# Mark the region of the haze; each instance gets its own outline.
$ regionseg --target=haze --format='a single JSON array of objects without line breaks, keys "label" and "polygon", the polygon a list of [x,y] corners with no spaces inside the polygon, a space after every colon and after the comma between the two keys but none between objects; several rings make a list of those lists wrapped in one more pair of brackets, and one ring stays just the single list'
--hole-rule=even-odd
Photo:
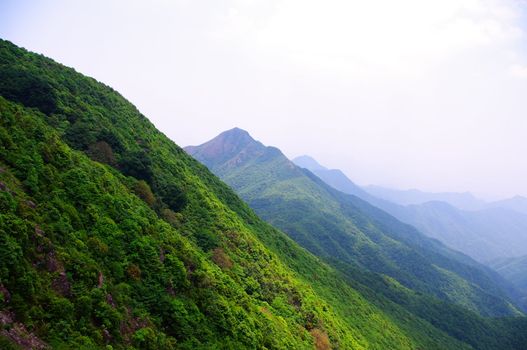
[{"label": "haze", "polygon": [[234,126],[248,130],[255,138],[280,148],[290,157],[308,153],[328,167],[339,168],[358,184],[374,184],[431,191],[470,191],[490,197],[527,195],[527,136],[527,62],[525,1],[444,0],[440,1],[334,1],[279,0],[271,1],[230,0],[222,1],[4,1],[0,2],[0,36],[33,51],[41,53],[112,86],[132,102],[161,130],[181,146],[199,144]]}]

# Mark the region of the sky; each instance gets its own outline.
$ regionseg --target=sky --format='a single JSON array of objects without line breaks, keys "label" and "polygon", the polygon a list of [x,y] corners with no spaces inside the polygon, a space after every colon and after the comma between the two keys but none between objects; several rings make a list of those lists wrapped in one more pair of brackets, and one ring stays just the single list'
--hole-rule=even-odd
[{"label": "sky", "polygon": [[289,158],[308,153],[327,167],[341,169],[356,183],[382,185],[400,189],[415,188],[427,191],[469,191],[488,199],[527,194],[527,2],[518,0],[362,0],[217,0],[127,1],[1,0],[0,5],[0,36],[32,51],[41,53],[115,88],[134,104],[163,132],[181,146],[201,144],[226,129],[240,127],[265,144],[279,147]]}]

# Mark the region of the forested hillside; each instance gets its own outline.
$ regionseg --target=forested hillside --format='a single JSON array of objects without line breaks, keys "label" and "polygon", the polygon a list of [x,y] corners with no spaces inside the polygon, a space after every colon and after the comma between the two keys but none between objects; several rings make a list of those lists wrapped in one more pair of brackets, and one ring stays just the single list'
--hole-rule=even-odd
[{"label": "forested hillside", "polygon": [[112,89],[41,56],[27,52],[6,41],[0,41],[0,251],[0,348],[88,348],[187,349],[209,348],[326,349],[387,349],[455,349],[469,347],[400,308],[389,315],[348,285],[340,274],[298,246],[284,234],[260,220],[229,188],[162,134],[128,102]]},{"label": "forested hillside", "polygon": [[[233,191],[161,133],[132,105],[112,89],[42,56],[28,52],[6,41],[0,43],[0,349],[80,348],[149,349],[388,349],[522,349],[525,326],[522,318],[506,318],[494,323],[460,308],[457,319],[438,326],[434,315],[419,317],[411,308],[375,292],[365,284],[371,276],[358,270],[353,280],[301,248],[284,234],[261,220]],[[387,277],[384,281],[386,292],[403,298],[412,294]]]}]

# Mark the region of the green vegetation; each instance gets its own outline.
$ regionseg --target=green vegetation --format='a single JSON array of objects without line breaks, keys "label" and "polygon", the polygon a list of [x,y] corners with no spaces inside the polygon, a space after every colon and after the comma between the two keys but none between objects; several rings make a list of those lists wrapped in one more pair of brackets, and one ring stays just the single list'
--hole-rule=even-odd
[{"label": "green vegetation", "polygon": [[0,348],[52,348],[179,349],[313,349],[419,349],[461,349],[469,347],[403,310],[395,317],[369,302],[336,271],[297,245],[285,235],[262,221],[227,186],[162,134],[128,102],[112,89],[50,60],[1,40],[0,50],[0,112]]},{"label": "green vegetation", "polygon": [[[481,317],[481,315],[520,315],[517,309],[513,306],[500,288],[501,279],[466,256],[450,250],[438,242],[421,235],[413,228],[400,222],[380,210],[353,196],[346,195],[332,189],[310,173],[295,166],[277,149],[264,146],[239,129],[233,129],[202,145],[189,147],[185,149],[208,166],[234,188],[263,217],[289,234],[292,238],[336,268],[350,284],[372,303],[393,317],[400,326],[404,324],[404,313],[419,317],[452,336],[479,349],[492,349],[515,348],[516,340],[522,338],[514,328],[506,328],[498,321]],[[525,325],[525,317],[512,318],[508,321],[520,328]],[[216,150],[230,150],[220,155]]]},{"label": "green vegetation", "polygon": [[[483,265],[432,240],[420,239],[418,235],[413,234],[413,242],[419,248],[424,245],[445,256],[467,265],[475,267],[489,277],[494,284],[500,286],[516,303],[523,310],[527,309],[527,268],[521,268],[521,258],[506,258],[490,261],[481,257],[491,255],[488,249],[491,245],[494,252],[501,251],[500,256],[509,256],[513,251],[520,252],[525,248],[520,238],[527,229],[523,227],[526,217],[521,212],[526,199],[519,197],[488,204],[478,200],[469,194],[429,194],[413,190],[403,191],[391,190],[378,187],[368,187],[383,197],[396,199],[402,203],[407,202],[431,200],[429,202],[405,206],[372,196],[356,185],[338,169],[328,170],[307,155],[293,160],[298,165],[311,171],[327,184],[341,192],[354,195],[401,220],[414,226],[424,233],[472,257],[485,262]],[[449,200],[461,206],[476,208],[489,207],[484,210],[463,211],[437,199]],[[410,231],[414,229],[402,226],[391,219],[388,227],[397,227],[400,232]],[[369,217],[382,213],[377,210],[373,212],[363,205]],[[379,218],[381,222],[386,220],[386,215],[383,215],[385,219]],[[523,265],[527,266],[526,259],[523,259]],[[495,242],[489,246],[490,241]],[[472,227],[467,230],[467,225]],[[412,235],[406,235],[407,239]]]},{"label": "green vegetation", "polygon": [[[434,319],[419,316],[366,286],[367,278],[343,274],[300,247],[284,234],[263,221],[228,187],[161,133],[127,101],[110,88],[42,56],[30,53],[5,41],[0,42],[0,118],[0,349],[36,348],[194,349],[471,349],[522,349],[526,326],[515,319],[502,319],[500,325],[479,326],[480,318],[472,313],[476,326],[452,321],[449,325],[465,327],[482,342],[456,339],[434,326]],[[502,347],[483,346],[487,332],[500,338]],[[402,298],[404,289],[393,282],[387,290]]]},{"label": "green vegetation", "polygon": [[[252,347],[262,344],[272,348],[307,347],[313,342],[308,332],[323,323],[336,330],[340,328],[309,289],[295,281],[285,268],[241,227],[231,226],[232,234],[245,244],[250,244],[258,258],[239,261],[229,266],[212,264],[208,253],[199,248],[172,226],[161,220],[145,201],[133,194],[140,182],[90,160],[79,152],[73,151],[43,122],[43,115],[16,107],[2,99],[0,103],[1,121],[2,163],[1,222],[0,280],[5,291],[2,306],[6,315],[13,313],[20,322],[54,346],[66,343],[71,346],[113,344],[125,344],[139,348],[186,348],[223,346],[227,348]],[[299,305],[284,302],[279,309],[272,306],[278,300],[288,300],[297,297]],[[354,339],[331,334],[341,343],[351,345]],[[224,248],[233,255],[238,247]],[[221,249],[220,238],[216,236],[217,249]],[[257,289],[258,294],[248,292],[250,288]]]},{"label": "green vegetation", "polygon": [[[236,190],[261,217],[282,230],[308,250],[323,258],[337,260],[394,278],[407,288],[432,295],[444,300],[453,302],[486,316],[498,316],[519,314],[518,310],[512,305],[498,284],[503,281],[497,275],[476,267],[476,261],[471,265],[458,261],[458,255],[436,241],[432,240],[380,210],[357,198],[334,190],[308,171],[299,168],[291,162],[276,148],[266,147],[250,138],[246,132],[234,128],[206,144],[188,150]],[[228,154],[219,157],[211,149],[229,149]],[[226,160],[222,163],[210,163],[209,158],[217,159],[222,157]],[[461,257],[469,262],[469,257]],[[223,148],[217,143],[224,143]]]}]

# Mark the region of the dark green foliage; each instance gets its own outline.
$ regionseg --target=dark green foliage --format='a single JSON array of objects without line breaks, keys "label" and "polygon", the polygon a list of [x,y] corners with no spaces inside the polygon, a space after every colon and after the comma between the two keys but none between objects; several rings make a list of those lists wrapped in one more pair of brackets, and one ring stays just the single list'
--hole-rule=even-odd
[{"label": "dark green foliage", "polygon": [[170,209],[176,212],[183,210],[188,201],[184,190],[183,190],[173,183],[163,184],[162,188],[158,186],[157,191],[164,200]]},{"label": "dark green foliage", "polygon": [[149,156],[148,151],[142,149],[137,151],[125,153],[122,157],[119,163],[119,167],[122,172],[126,175],[150,182],[152,181],[153,174],[152,171],[152,162]]},{"label": "dark green foliage", "polygon": [[133,189],[134,193],[146,203],[150,206],[152,206],[155,202],[155,197],[151,190],[149,185],[143,180],[139,180],[135,185]]},{"label": "dark green foliage", "polygon": [[29,107],[34,107],[42,111],[43,113],[50,114],[56,111],[56,100],[54,91],[47,81],[29,71],[22,68],[15,68],[4,66],[0,66],[0,95]]},{"label": "dark green foliage", "polygon": [[112,147],[105,141],[97,141],[97,142],[89,145],[88,148],[87,153],[93,160],[110,165],[115,166],[116,162]]}]

